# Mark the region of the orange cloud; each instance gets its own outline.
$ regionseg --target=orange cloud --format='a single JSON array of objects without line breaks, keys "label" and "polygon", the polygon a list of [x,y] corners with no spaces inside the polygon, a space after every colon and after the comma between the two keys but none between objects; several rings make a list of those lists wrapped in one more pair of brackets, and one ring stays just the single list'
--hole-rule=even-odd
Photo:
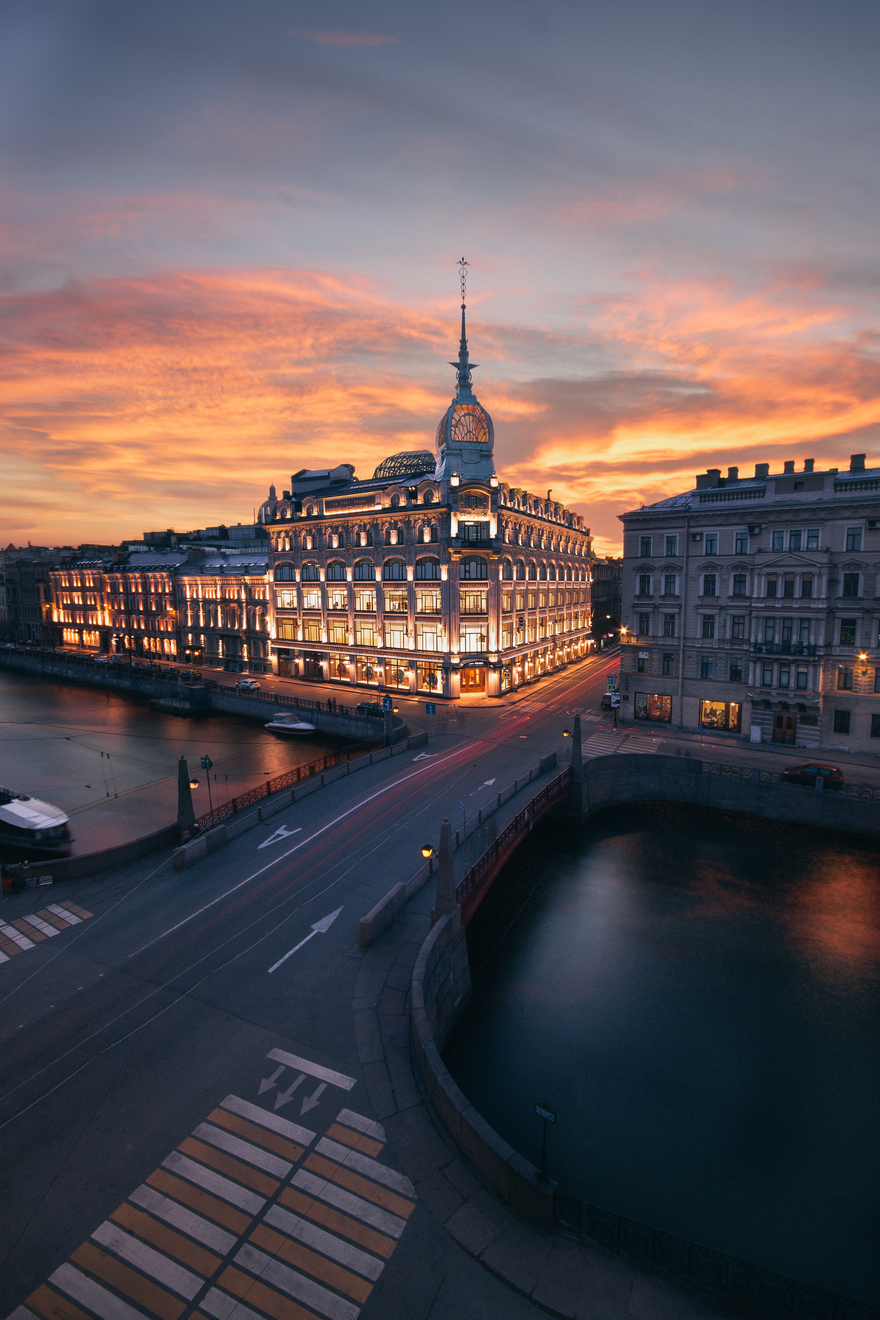
[{"label": "orange cloud", "polygon": [[[268,487],[299,467],[351,461],[363,477],[389,452],[432,445],[437,418],[453,391],[448,361],[458,334],[449,307],[406,307],[369,280],[345,273],[257,270],[165,274],[157,278],[99,280],[0,300],[5,339],[3,445],[8,496],[0,517],[0,541],[113,541],[151,527],[189,527],[248,519]],[[815,271],[744,293],[719,280],[665,281],[639,272],[635,291],[574,308],[568,330],[532,329],[487,318],[488,299],[474,314],[470,341],[481,362],[477,391],[496,421],[496,461],[502,477],[530,489],[547,490],[584,513],[604,549],[619,545],[618,512],[690,487],[697,470],[797,457],[835,465],[851,451],[870,450],[880,422],[880,337],[865,328],[869,309]]]}]

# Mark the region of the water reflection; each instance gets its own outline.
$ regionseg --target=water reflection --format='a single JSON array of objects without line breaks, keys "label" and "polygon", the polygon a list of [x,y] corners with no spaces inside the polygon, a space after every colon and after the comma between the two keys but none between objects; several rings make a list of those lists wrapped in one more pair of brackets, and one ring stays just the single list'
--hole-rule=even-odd
[{"label": "water reflection", "polygon": [[270,777],[344,745],[344,740],[321,735],[304,742],[280,739],[265,732],[260,722],[234,716],[214,715],[194,721],[152,710],[146,700],[93,689],[58,684],[37,676],[0,671],[0,783],[54,804],[70,816],[74,853],[87,853],[161,828],[175,819],[177,760],[183,754],[201,782],[193,795],[196,814],[208,810],[207,779],[198,762],[205,753],[213,760],[211,787],[215,806]]},{"label": "water reflection", "polygon": [[514,1148],[536,1161],[541,1133],[533,1105],[541,1100],[559,1112],[549,1143],[550,1171],[564,1190],[642,1221],[845,1294],[876,1300],[878,1145],[876,1137],[878,983],[880,979],[880,853],[872,842],[770,822],[660,805],[616,810],[560,844],[558,826],[545,826],[508,868],[468,930],[476,998],[446,1047],[447,1064],[469,1098]]}]

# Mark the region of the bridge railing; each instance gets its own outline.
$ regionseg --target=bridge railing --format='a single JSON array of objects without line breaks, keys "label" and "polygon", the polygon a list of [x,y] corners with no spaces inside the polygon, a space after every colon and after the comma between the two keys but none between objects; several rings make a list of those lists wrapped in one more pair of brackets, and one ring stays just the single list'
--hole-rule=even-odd
[{"label": "bridge railing", "polygon": [[338,765],[383,747],[383,739],[360,743],[329,754],[274,777],[222,804],[197,818],[194,825],[200,831],[218,824],[234,815],[239,811],[283,789],[294,785]]},{"label": "bridge railing", "polygon": [[556,1191],[553,1216],[557,1227],[596,1243],[618,1255],[627,1257],[667,1277],[716,1292],[761,1314],[796,1320],[876,1320],[880,1314],[877,1308],[777,1274],[719,1251],[702,1246]]},{"label": "bridge railing", "polygon": [[[780,772],[768,769],[760,769],[728,763],[709,761],[701,761],[700,765],[701,773],[736,778],[749,782],[757,782],[762,785],[769,784],[782,785],[814,791],[812,787],[798,784],[784,778]],[[826,791],[837,792],[854,799],[868,801],[880,801],[880,788],[870,785],[851,783],[843,783],[838,789],[826,784]]]}]

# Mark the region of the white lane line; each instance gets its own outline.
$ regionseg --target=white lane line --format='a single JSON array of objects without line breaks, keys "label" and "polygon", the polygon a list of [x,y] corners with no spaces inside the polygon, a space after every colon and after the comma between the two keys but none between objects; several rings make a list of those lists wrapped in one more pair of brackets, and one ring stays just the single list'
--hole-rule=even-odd
[{"label": "white lane line", "polygon": [[29,939],[21,932],[16,928],[8,925],[0,920],[0,932],[19,946],[23,950],[30,949],[35,947],[34,942]]},{"label": "white lane line", "polygon": [[234,1235],[227,1232],[145,1184],[141,1184],[129,1197],[132,1202],[208,1247],[225,1255],[232,1249],[238,1239]]},{"label": "white lane line", "polygon": [[174,1151],[162,1161],[163,1167],[187,1180],[196,1184],[220,1198],[245,1210],[255,1215],[265,1204],[265,1199],[211,1170],[206,1168],[178,1152]]},{"label": "white lane line", "polygon": [[312,925],[311,932],[280,959],[268,969],[268,973],[272,973],[317,934],[326,934],[343,909],[342,906]]},{"label": "white lane line", "polygon": [[49,1283],[86,1307],[102,1320],[144,1320],[143,1313],[121,1300],[68,1263],[64,1263],[49,1278]]},{"label": "white lane line", "polygon": [[92,1239],[135,1267],[187,1300],[192,1300],[203,1285],[203,1279],[109,1221],[105,1221],[92,1235]]},{"label": "white lane line", "polygon": [[265,1317],[247,1307],[239,1299],[232,1297],[216,1288],[212,1288],[199,1304],[199,1309],[213,1316],[217,1320],[265,1320]]},{"label": "white lane line", "polygon": [[375,1281],[385,1267],[383,1261],[327,1232],[300,1216],[295,1215],[280,1206],[276,1205],[271,1207],[264,1221],[356,1272]]},{"label": "white lane line", "polygon": [[221,1103],[221,1107],[305,1146],[310,1145],[316,1134],[288,1120],[262,1109],[258,1106],[233,1095],[229,1095]]},{"label": "white lane line", "polygon": [[246,1244],[238,1250],[234,1258],[235,1262],[249,1271],[265,1282],[269,1282],[290,1296],[304,1303],[331,1320],[356,1320],[360,1312],[360,1307],[336,1295],[320,1284],[274,1259],[265,1253]]},{"label": "white lane line", "polygon": [[316,1146],[316,1151],[366,1175],[375,1181],[379,1182],[407,1197],[415,1198],[414,1186],[407,1177],[356,1150],[325,1137]]},{"label": "white lane line", "polygon": [[7,954],[0,952],[0,963],[11,960]]},{"label": "white lane line", "polygon": [[197,1126],[192,1135],[205,1141],[216,1147],[279,1178],[284,1178],[293,1167],[291,1163],[223,1129],[203,1122]]},{"label": "white lane line", "polygon": [[274,1049],[266,1056],[270,1059],[307,1074],[327,1083],[348,1091],[356,1084],[356,1080],[347,1076],[278,1049]]},{"label": "white lane line", "polygon": [[316,1197],[388,1235],[399,1239],[406,1226],[406,1220],[380,1208],[368,1201],[300,1168],[295,1174],[291,1182],[302,1190]]},{"label": "white lane line", "polygon": [[22,1305],[20,1305],[9,1315],[8,1320],[37,1320],[37,1317],[29,1309]]},{"label": "white lane line", "polygon": [[47,909],[67,922],[73,925],[78,924],[82,924],[82,919],[67,909],[57,904],[48,904]]},{"label": "white lane line", "polygon": [[384,1143],[387,1139],[384,1128],[378,1123],[348,1109],[342,1109],[337,1116],[338,1122]]},{"label": "white lane line", "polygon": [[372,801],[422,773],[427,769],[434,769],[447,761],[461,756],[465,747],[459,746],[456,750],[426,766],[394,780],[381,789],[365,798],[320,828],[286,852],[280,855],[255,872],[156,937],[130,955],[129,958],[133,958],[225,899],[242,887],[340,823],[340,822]]}]

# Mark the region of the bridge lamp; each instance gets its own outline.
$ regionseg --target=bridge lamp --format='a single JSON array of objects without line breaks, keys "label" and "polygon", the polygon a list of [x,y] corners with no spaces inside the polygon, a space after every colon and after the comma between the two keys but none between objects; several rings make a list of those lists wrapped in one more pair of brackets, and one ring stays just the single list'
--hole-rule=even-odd
[{"label": "bridge lamp", "polygon": [[421,853],[424,858],[429,859],[432,857],[434,850],[433,845],[429,844],[424,844],[421,848]]},{"label": "bridge lamp", "polygon": [[192,790],[199,787],[200,780],[194,777],[189,780],[189,785]]},{"label": "bridge lamp", "polygon": [[563,737],[571,737],[571,731],[567,729],[563,730]]}]

